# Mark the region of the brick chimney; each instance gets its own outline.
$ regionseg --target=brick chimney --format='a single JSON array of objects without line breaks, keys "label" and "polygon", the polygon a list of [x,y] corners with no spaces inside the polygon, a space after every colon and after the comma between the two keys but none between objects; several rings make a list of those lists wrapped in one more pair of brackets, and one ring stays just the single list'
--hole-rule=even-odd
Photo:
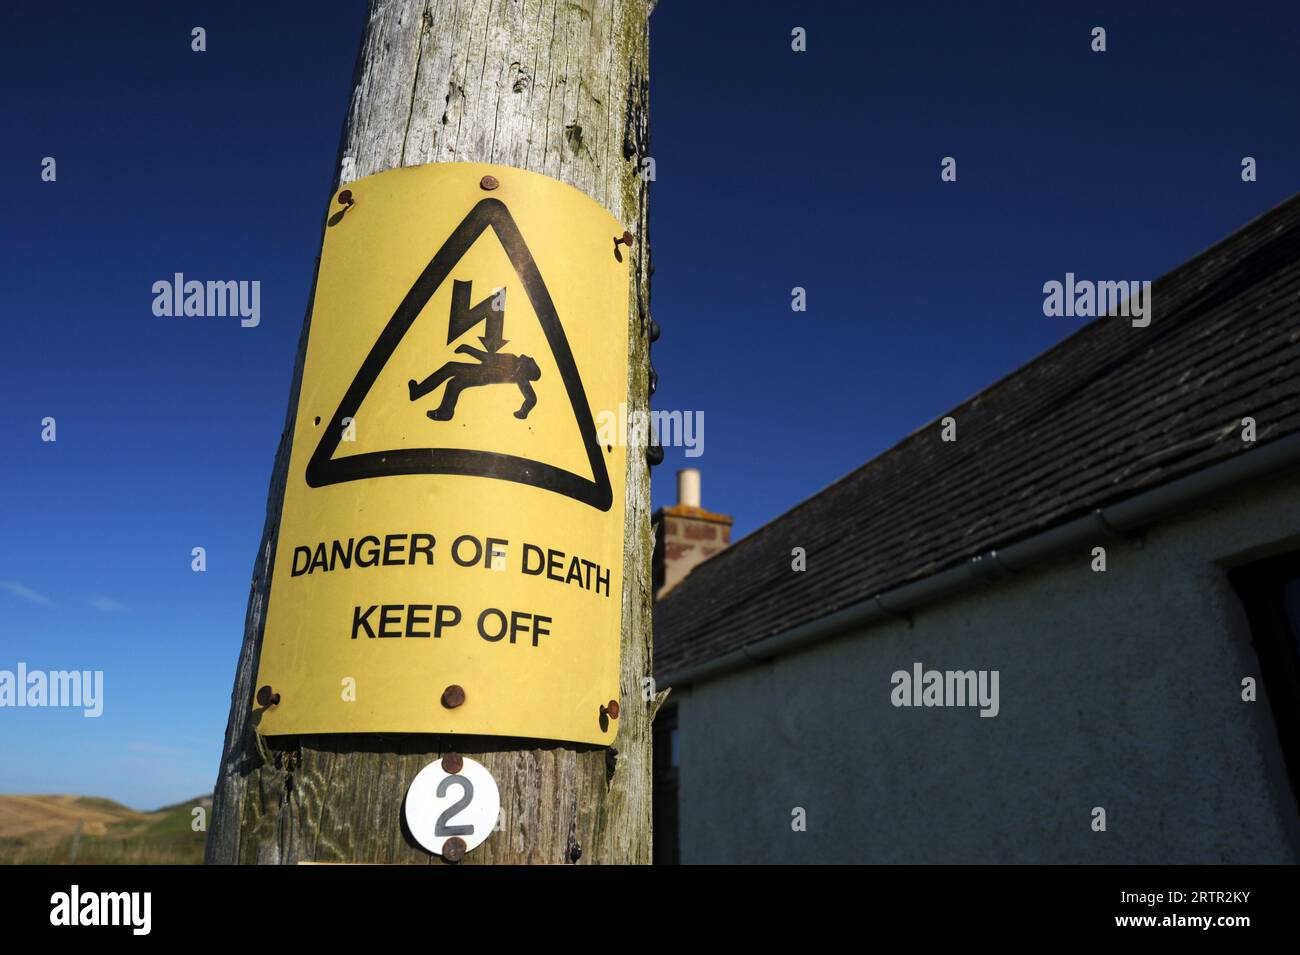
[{"label": "brick chimney", "polygon": [[657,600],[678,583],[698,564],[729,545],[733,517],[705,511],[701,506],[701,482],[699,469],[690,468],[677,471],[678,504],[662,508],[652,516],[655,530],[655,547],[653,559],[653,584]]}]

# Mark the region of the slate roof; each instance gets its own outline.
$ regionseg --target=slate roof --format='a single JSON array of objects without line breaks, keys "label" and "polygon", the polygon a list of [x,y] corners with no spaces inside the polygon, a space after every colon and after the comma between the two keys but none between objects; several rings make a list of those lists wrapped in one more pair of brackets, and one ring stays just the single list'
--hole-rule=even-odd
[{"label": "slate roof", "polygon": [[[1240,437],[1242,417],[1256,418],[1258,445],[1300,430],[1300,195],[1293,197],[1152,284],[1152,324],[1137,329],[1124,317],[1097,318],[1034,360],[948,413],[958,421],[958,441],[942,443],[936,421],[697,567],[654,608],[656,672],[665,676],[936,572],[1249,450]],[[810,571],[791,571],[791,548],[805,547]]]}]

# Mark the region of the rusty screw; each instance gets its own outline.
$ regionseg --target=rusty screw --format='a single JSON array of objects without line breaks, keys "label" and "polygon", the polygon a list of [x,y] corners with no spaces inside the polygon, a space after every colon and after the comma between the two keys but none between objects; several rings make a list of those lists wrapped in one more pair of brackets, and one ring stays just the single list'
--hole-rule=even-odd
[{"label": "rusty screw", "polygon": [[462,860],[467,850],[466,842],[459,837],[451,837],[444,842],[442,849],[442,855],[445,860],[451,863],[457,863]]},{"label": "rusty screw", "polygon": [[491,191],[497,189],[499,185],[499,182],[497,178],[491,175],[484,175],[480,181],[480,188],[486,191]]},{"label": "rusty screw", "polygon": [[606,716],[611,719],[617,720],[619,718],[620,708],[619,704],[617,700],[610,700],[608,704],[601,706],[599,711],[601,716]]},{"label": "rusty screw", "polygon": [[454,775],[460,772],[463,767],[463,758],[459,753],[452,752],[444,755],[441,760],[442,768],[449,774]]},{"label": "rusty screw", "polygon": [[354,200],[350,190],[342,190],[338,196],[338,201],[345,206],[350,206],[354,204]]},{"label": "rusty screw", "polygon": [[630,248],[635,243],[635,237],[631,232],[625,231],[621,237],[615,237],[615,245],[623,244]]},{"label": "rusty screw", "polygon": [[453,709],[462,705],[465,701],[466,695],[464,689],[459,685],[453,684],[446,687],[441,697],[441,702],[444,707],[449,709]]},{"label": "rusty screw", "polygon": [[269,685],[264,685],[256,692],[256,700],[259,705],[265,708],[279,704],[281,697],[280,693],[275,693]]}]

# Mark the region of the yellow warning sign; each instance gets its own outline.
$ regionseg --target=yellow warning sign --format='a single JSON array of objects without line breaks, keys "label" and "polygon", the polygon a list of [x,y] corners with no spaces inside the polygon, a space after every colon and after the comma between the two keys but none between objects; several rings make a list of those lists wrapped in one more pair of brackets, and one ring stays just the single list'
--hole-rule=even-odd
[{"label": "yellow warning sign", "polygon": [[626,411],[629,257],[619,251],[624,228],[593,200],[557,180],[512,168],[453,163],[394,170],[353,182],[331,205],[312,309],[258,675],[257,728],[265,735],[349,732],[468,733],[607,743],[615,737],[619,679],[626,453],[612,424]]}]

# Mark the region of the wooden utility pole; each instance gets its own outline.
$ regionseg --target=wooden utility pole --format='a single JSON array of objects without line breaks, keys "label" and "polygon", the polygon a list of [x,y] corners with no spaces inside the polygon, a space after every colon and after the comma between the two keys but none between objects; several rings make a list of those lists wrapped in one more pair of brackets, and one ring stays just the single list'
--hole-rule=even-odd
[{"label": "wooden utility pole", "polygon": [[[598,202],[635,234],[628,310],[630,361],[627,410],[644,413],[648,408],[650,315],[647,184],[641,173],[648,146],[648,18],[655,0],[371,0],[340,149],[335,188],[390,168],[442,162],[490,162],[534,171],[570,184]],[[289,410],[273,468],[264,533],[255,566],[206,851],[208,863],[438,862],[403,833],[402,803],[414,774],[452,747],[452,737],[432,735],[341,735],[261,738],[253,728],[252,707],[310,315],[298,346]],[[499,784],[504,826],[464,861],[468,862],[542,863],[651,861],[651,716],[642,681],[651,674],[651,539],[649,476],[644,445],[629,443],[627,465],[620,716],[616,748],[480,736],[454,737],[454,749],[483,763]]]}]

